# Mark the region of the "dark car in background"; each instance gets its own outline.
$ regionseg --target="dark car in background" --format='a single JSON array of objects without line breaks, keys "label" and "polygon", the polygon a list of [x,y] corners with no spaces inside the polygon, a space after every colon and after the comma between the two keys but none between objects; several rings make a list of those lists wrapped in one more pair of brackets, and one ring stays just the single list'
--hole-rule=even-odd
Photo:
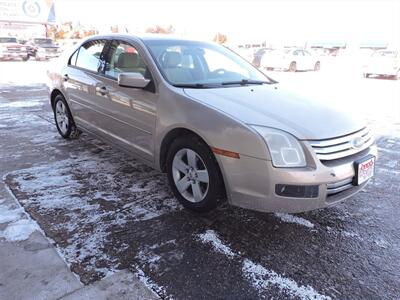
[{"label": "dark car in background", "polygon": [[0,61],[7,60],[12,60],[21,59],[25,61],[29,58],[28,56],[27,49],[24,45],[20,44],[15,37],[0,37]]},{"label": "dark car in background", "polygon": [[48,38],[33,38],[26,43],[29,57],[33,57],[37,60],[46,60],[52,58],[58,57],[60,54],[60,49],[59,47],[52,39]]}]

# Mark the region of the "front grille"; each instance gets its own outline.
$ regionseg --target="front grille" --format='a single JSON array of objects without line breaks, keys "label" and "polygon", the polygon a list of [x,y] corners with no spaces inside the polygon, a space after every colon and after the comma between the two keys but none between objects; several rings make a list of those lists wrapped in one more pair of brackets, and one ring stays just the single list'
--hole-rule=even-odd
[{"label": "front grille", "polygon": [[57,48],[46,48],[46,52],[51,53],[56,53],[57,52]]},{"label": "front grille", "polygon": [[311,146],[314,150],[317,156],[321,161],[325,161],[334,160],[353,155],[362,151],[368,148],[374,143],[374,139],[369,129],[365,127],[364,129],[348,135],[336,138],[321,140],[310,140],[309,142]]},{"label": "front grille", "polygon": [[332,183],[328,183],[327,186],[327,197],[332,196],[339,193],[351,188],[354,187],[353,183],[353,179],[352,177],[347,179]]}]

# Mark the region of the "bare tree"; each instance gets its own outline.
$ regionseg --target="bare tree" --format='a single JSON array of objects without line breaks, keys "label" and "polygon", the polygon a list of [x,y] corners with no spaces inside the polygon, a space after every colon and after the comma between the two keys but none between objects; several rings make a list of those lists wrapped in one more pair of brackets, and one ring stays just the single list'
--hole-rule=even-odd
[{"label": "bare tree", "polygon": [[219,44],[223,44],[227,42],[227,37],[226,35],[219,32],[214,36],[213,41],[219,43]]},{"label": "bare tree", "polygon": [[167,26],[169,27],[163,27],[158,25],[154,27],[150,27],[146,29],[146,32],[149,33],[169,34],[171,34],[175,32],[175,28],[171,25]]}]

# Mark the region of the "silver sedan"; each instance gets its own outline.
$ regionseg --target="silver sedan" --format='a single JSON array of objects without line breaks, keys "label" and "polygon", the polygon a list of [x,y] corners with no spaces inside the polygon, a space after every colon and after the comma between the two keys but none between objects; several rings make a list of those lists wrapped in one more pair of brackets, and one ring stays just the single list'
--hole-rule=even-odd
[{"label": "silver sedan", "polygon": [[217,44],[156,36],[140,37],[129,35],[108,35],[92,37],[82,42],[65,55],[61,65],[49,72],[49,93],[58,131],[63,138],[76,138],[81,130],[89,132],[119,147],[151,166],[166,173],[173,192],[178,200],[187,208],[198,211],[208,211],[226,199],[233,205],[261,211],[298,212],[326,207],[344,200],[362,189],[373,175],[377,152],[371,132],[362,121],[356,119],[349,113],[288,91],[233,52]]}]

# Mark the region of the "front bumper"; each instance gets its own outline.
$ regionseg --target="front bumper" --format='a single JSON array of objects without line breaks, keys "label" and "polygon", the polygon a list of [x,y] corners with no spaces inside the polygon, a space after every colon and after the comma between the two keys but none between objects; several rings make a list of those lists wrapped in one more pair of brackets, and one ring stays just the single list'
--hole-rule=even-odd
[{"label": "front bumper", "polygon": [[[358,186],[348,186],[355,175],[354,162],[369,155],[377,156],[377,147],[374,145],[363,151],[350,157],[346,160],[341,159],[339,163],[332,165],[325,165],[318,161],[316,168],[275,168],[270,161],[250,157],[241,155],[240,159],[235,159],[218,155],[218,160],[220,164],[223,174],[229,202],[233,205],[249,209],[265,212],[281,212],[292,213],[303,212],[328,207],[344,200],[360,191],[367,183],[366,182]],[[289,185],[312,186],[317,186],[318,194],[316,197],[308,198],[285,197],[277,195],[275,186],[280,184]]]},{"label": "front bumper", "polygon": [[42,59],[48,59],[55,58],[59,57],[60,54],[57,52],[58,53],[46,52],[37,52],[36,55],[37,58]]},{"label": "front bumper", "polygon": [[0,52],[0,59],[6,60],[21,59],[27,59],[28,57],[28,53],[23,51],[24,52],[16,52],[2,51],[4,52]]}]

